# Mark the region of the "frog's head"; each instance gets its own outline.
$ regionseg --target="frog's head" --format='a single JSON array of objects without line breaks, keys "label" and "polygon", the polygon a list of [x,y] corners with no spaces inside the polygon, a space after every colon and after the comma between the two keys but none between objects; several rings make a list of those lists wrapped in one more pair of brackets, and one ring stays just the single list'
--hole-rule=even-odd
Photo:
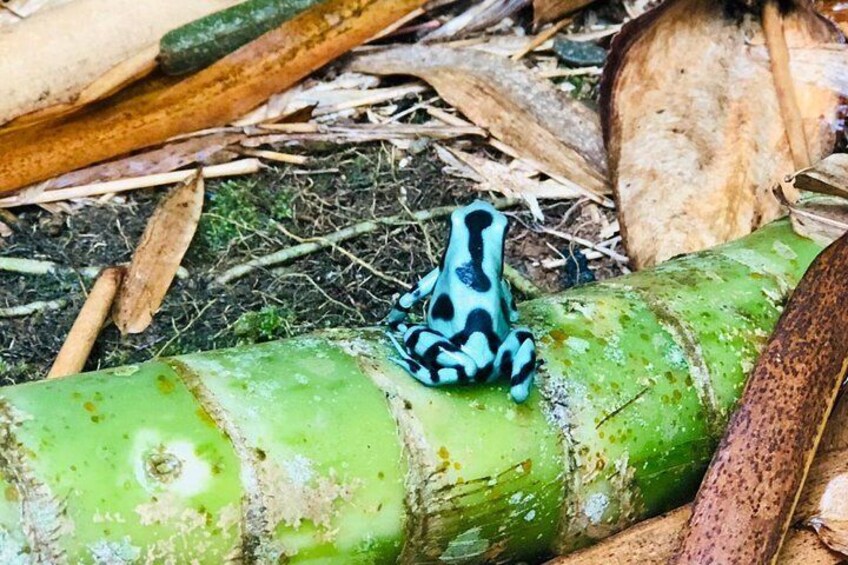
[{"label": "frog's head", "polygon": [[450,223],[450,235],[448,249],[454,251],[457,260],[461,256],[467,257],[463,262],[469,259],[481,269],[491,274],[499,274],[502,268],[504,244],[508,228],[507,218],[489,203],[481,200],[477,200],[467,206],[456,210],[451,214]]}]

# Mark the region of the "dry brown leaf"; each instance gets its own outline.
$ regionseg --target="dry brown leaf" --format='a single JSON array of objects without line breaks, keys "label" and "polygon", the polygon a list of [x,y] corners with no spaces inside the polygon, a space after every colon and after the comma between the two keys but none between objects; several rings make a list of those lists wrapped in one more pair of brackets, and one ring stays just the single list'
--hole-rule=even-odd
[{"label": "dry brown leaf", "polygon": [[[601,107],[613,181],[625,243],[637,268],[648,266],[678,254],[694,251],[740,237],[782,213],[772,189],[786,175],[795,170],[773,77],[768,65],[761,64],[765,38],[758,14],[727,14],[723,3],[706,0],[671,0],[626,25],[614,42],[603,78]],[[800,81],[794,82],[810,156],[814,162],[832,151],[839,96],[829,90]],[[801,3],[783,18],[783,28],[790,49],[833,43],[839,39],[839,32]]]},{"label": "dry brown leaf", "polygon": [[7,32],[0,35],[0,53],[15,53],[15,56],[0,56],[0,124],[34,111],[59,106],[58,110],[65,111],[70,106],[89,102],[111,92],[153,68],[159,39],[167,31],[213,12],[237,4],[239,0],[183,0],[177,3],[170,0],[75,0],[37,14],[9,28]]},{"label": "dry brown leaf", "polygon": [[473,5],[469,9],[455,17],[421,39],[424,42],[443,41],[488,28],[500,23],[505,19],[529,4],[530,0],[484,0]]},{"label": "dry brown leaf", "polygon": [[840,198],[820,197],[814,199],[803,201],[790,207],[790,216],[793,228],[796,233],[809,238],[823,245],[827,245],[842,236],[848,229],[848,202]]},{"label": "dry brown leaf", "polygon": [[545,173],[563,177],[596,194],[609,192],[606,180],[606,158],[596,114],[582,103],[566,98],[547,81],[539,78],[519,63],[482,52],[435,46],[409,46],[395,48],[359,57],[351,64],[355,70],[376,74],[407,74],[417,76],[431,84],[446,101],[456,107],[478,126],[488,129],[494,136],[512,147],[523,157],[540,163]]},{"label": "dry brown leaf", "polygon": [[243,116],[273,95],[293,85],[313,71],[372,37],[377,32],[419,7],[426,0],[325,0],[206,68],[178,82],[164,81],[146,88],[133,88],[131,93],[119,93],[101,105],[93,105],[66,118],[0,133],[0,192],[9,191],[79,168],[142,148],[160,144],[175,136],[205,128],[224,125]]},{"label": "dry brown leaf", "polygon": [[567,14],[575,11],[593,2],[595,0],[533,0],[534,22],[536,26],[556,20]]},{"label": "dry brown leaf", "polygon": [[113,319],[122,334],[140,333],[148,327],[159,308],[177,272],[183,257],[193,238],[202,210],[204,191],[203,178],[199,171],[193,177],[175,188],[159,204],[150,219],[136,249],[117,297],[113,311]]}]

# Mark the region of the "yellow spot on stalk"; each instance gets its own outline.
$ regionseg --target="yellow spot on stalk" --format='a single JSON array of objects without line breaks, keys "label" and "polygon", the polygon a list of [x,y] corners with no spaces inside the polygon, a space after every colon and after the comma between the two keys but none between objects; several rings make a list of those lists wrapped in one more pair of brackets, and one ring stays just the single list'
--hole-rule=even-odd
[{"label": "yellow spot on stalk", "polygon": [[12,486],[7,486],[4,493],[6,500],[10,502],[17,502],[19,499],[19,495],[17,490]]},{"label": "yellow spot on stalk", "polygon": [[164,394],[169,394],[174,391],[175,387],[174,383],[164,375],[159,375],[157,378],[157,388]]},{"label": "yellow spot on stalk", "polygon": [[83,404],[84,409],[89,412],[94,412],[96,411],[96,407],[92,402],[88,401]]},{"label": "yellow spot on stalk", "polygon": [[439,457],[446,460],[450,458],[450,456],[449,452],[445,446],[441,446],[438,452]]}]

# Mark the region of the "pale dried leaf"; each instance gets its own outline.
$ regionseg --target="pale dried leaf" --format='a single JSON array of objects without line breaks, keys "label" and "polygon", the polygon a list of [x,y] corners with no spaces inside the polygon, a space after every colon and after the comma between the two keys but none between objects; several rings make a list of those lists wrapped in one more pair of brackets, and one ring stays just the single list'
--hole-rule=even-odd
[{"label": "pale dried leaf", "polygon": [[422,38],[423,42],[443,41],[476,31],[485,29],[501,22],[525,6],[529,4],[530,0],[483,0],[449,21],[434,31]]},{"label": "pale dried leaf", "polygon": [[807,524],[814,528],[822,541],[832,550],[848,556],[848,474],[843,474],[835,477],[830,480],[819,502],[819,510],[818,514],[807,520]]},{"label": "pale dried leaf", "polygon": [[[783,212],[771,189],[794,170],[773,77],[756,52],[765,43],[758,17],[728,18],[722,4],[707,0],[671,0],[628,24],[616,38],[604,74],[601,108],[625,244],[637,269],[683,254],[741,237]],[[811,158],[814,162],[831,152],[835,141],[834,125],[840,102],[838,94],[797,80],[794,84]],[[838,32],[806,8],[798,8],[784,17],[784,29],[790,49],[833,43]]]},{"label": "pale dried leaf", "polygon": [[848,154],[832,154],[809,168],[798,172],[793,178],[795,189],[817,193],[843,197],[848,197]]},{"label": "pale dried leaf", "polygon": [[550,82],[539,78],[519,63],[486,53],[435,46],[411,46],[396,48],[360,57],[351,64],[355,70],[377,74],[412,74],[429,82],[447,102],[455,106],[477,125],[487,129],[496,137],[514,148],[521,156],[540,163],[545,174],[561,176],[596,194],[608,193],[606,178],[606,159],[597,116],[582,103],[568,99],[558,92]]},{"label": "pale dried leaf", "polygon": [[159,204],[151,217],[136,249],[119,292],[113,312],[113,319],[122,334],[142,332],[149,326],[155,313],[160,307],[195,233],[202,209],[204,192],[203,178],[199,172],[175,188]]},{"label": "pale dried leaf", "polygon": [[815,241],[823,246],[831,243],[848,231],[848,201],[841,198],[825,197],[818,197],[790,207],[790,217],[794,231],[799,234]]},{"label": "pale dried leaf", "polygon": [[848,4],[843,0],[815,0],[815,6],[818,11],[833,21],[842,29],[843,33],[848,34]]}]

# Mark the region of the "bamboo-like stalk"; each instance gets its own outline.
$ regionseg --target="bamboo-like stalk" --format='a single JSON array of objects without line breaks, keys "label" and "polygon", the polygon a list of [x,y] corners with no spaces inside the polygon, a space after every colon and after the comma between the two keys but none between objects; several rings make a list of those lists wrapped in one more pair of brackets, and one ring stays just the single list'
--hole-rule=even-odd
[{"label": "bamboo-like stalk", "polygon": [[538,388],[524,405],[513,405],[503,384],[436,390],[423,387],[388,360],[393,352],[381,330],[341,330],[252,347],[191,355],[69,378],[8,387],[0,391],[0,536],[1,555],[36,561],[219,561],[240,558],[248,562],[327,561],[350,563],[463,563],[529,560],[578,548],[690,499],[759,351],[777,319],[783,302],[821,247],[793,233],[786,222],[778,222],[736,243],[666,263],[659,268],[524,303],[521,322],[534,330],[543,361]]}]

